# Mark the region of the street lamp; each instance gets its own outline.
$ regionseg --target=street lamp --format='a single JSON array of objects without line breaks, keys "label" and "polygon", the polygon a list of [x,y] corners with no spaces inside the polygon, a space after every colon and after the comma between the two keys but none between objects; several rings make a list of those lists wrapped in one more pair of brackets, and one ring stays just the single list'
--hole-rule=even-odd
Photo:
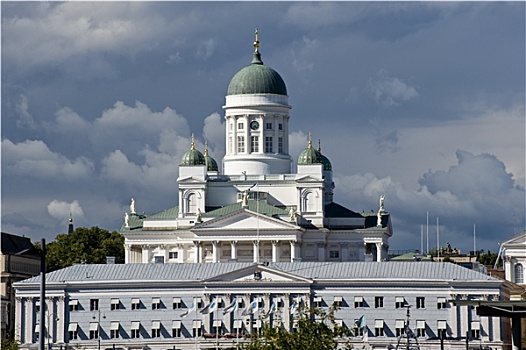
[{"label": "street lamp", "polygon": [[[53,341],[53,336],[54,335],[50,334],[50,323],[51,325],[50,318],[51,316],[55,316],[57,318],[53,318],[52,321],[58,321],[61,319],[53,312],[49,313],[49,310],[46,314],[47,324],[46,332],[47,338],[47,343],[48,349],[51,349]],[[50,336],[51,338],[51,345],[50,342]]]},{"label": "street lamp", "polygon": [[[97,324],[97,334],[98,346],[98,350],[102,349],[101,348],[101,327],[100,323],[101,317],[101,311],[98,307],[97,310],[97,316],[92,316],[93,319],[97,319],[98,323]],[[104,320],[106,318],[104,314],[102,316]]]}]

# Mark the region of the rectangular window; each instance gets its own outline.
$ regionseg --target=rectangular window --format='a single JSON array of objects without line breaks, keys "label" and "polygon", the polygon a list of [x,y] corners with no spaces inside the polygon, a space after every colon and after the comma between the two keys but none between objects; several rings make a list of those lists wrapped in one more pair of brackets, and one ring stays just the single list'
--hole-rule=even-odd
[{"label": "rectangular window", "polygon": [[354,307],[356,308],[360,308],[364,307],[364,302],[363,297],[359,296],[356,296],[354,299]]},{"label": "rectangular window", "polygon": [[140,299],[138,298],[133,298],[131,304],[131,308],[132,310],[136,310],[140,309]]},{"label": "rectangular window", "polygon": [[283,153],[283,137],[278,137],[278,153]]},{"label": "rectangular window", "polygon": [[383,308],[384,300],[385,299],[381,296],[376,296],[375,299],[375,308]]},{"label": "rectangular window", "polygon": [[120,326],[119,322],[115,321],[112,321],[110,325],[110,338],[112,339],[116,339],[120,337],[119,331],[120,327]]},{"label": "rectangular window", "polygon": [[267,121],[266,125],[266,129],[269,130],[273,129],[272,128],[272,123],[268,123]]},{"label": "rectangular window", "polygon": [[172,327],[172,337],[176,338],[181,337],[181,320],[173,320]]},{"label": "rectangular window", "polygon": [[419,337],[426,337],[426,324],[425,320],[417,320],[416,325],[416,336]]},{"label": "rectangular window", "polygon": [[120,307],[120,300],[117,298],[112,298],[111,300],[110,309],[113,310],[118,310]]},{"label": "rectangular window", "polygon": [[323,299],[321,296],[317,296],[313,298],[313,305],[316,307],[322,307]]},{"label": "rectangular window", "polygon": [[160,298],[152,298],[152,310],[157,310],[161,308],[161,303]]},{"label": "rectangular window", "polygon": [[259,137],[257,136],[251,136],[251,153],[255,153],[259,152]]},{"label": "rectangular window", "polygon": [[355,319],[354,324],[354,336],[362,336],[364,335],[364,331],[365,327],[359,328],[358,325],[360,321],[357,319]]},{"label": "rectangular window", "polygon": [[424,309],[425,307],[425,297],[417,297],[416,300],[416,308],[419,309]]},{"label": "rectangular window", "polygon": [[178,297],[174,297],[173,300],[173,309],[180,309],[182,305],[181,300],[182,299]]},{"label": "rectangular window", "polygon": [[281,130],[283,130],[283,124],[281,123],[278,124],[278,129]]},{"label": "rectangular window", "polygon": [[76,323],[70,323],[68,326],[68,330],[69,340],[74,340],[78,339],[78,324]]},{"label": "rectangular window", "polygon": [[73,299],[69,301],[69,310],[72,311],[78,311],[79,309],[78,305],[78,301],[77,299]]},{"label": "rectangular window", "polygon": [[396,320],[395,323],[396,337],[399,337],[403,335],[404,333],[405,325],[404,320]]},{"label": "rectangular window", "polygon": [[334,296],[333,303],[336,307],[342,307],[343,303],[343,297],[341,296]]},{"label": "rectangular window", "polygon": [[240,153],[244,153],[245,151],[245,143],[244,136],[237,136],[238,143],[237,148],[238,148],[237,152]]},{"label": "rectangular window", "polygon": [[265,152],[268,153],[272,153],[273,151],[273,137],[271,137],[267,136],[266,138],[265,136]]},{"label": "rectangular window", "polygon": [[132,321],[131,328],[131,332],[130,334],[131,338],[140,338],[140,322],[138,321]]},{"label": "rectangular window", "polygon": [[202,325],[201,320],[194,320],[193,323],[193,337],[200,337],[202,334]]},{"label": "rectangular window", "polygon": [[471,337],[474,339],[479,339],[480,337],[480,321],[473,321],[472,320],[470,329],[471,331]]},{"label": "rectangular window", "polygon": [[151,336],[153,338],[158,338],[161,336],[160,321],[152,321],[152,325]]},{"label": "rectangular window", "polygon": [[437,323],[438,334],[439,339],[445,339],[447,335],[447,321],[443,320],[439,320]]},{"label": "rectangular window", "polygon": [[178,259],[178,252],[169,252],[169,259]]},{"label": "rectangular window", "polygon": [[395,307],[396,309],[403,308],[405,304],[405,301],[404,297],[395,297]]},{"label": "rectangular window", "polygon": [[440,297],[438,298],[437,299],[437,309],[446,309],[447,307],[447,299],[444,297]]},{"label": "rectangular window", "polygon": [[244,125],[245,124],[241,123],[236,124],[238,125],[238,129],[240,130],[243,130],[244,129]]},{"label": "rectangular window", "polygon": [[99,309],[99,300],[97,299],[90,299],[90,311],[95,311]]},{"label": "rectangular window", "polygon": [[340,254],[339,250],[330,250],[329,253],[329,258],[332,259],[338,259],[340,258]]},{"label": "rectangular window", "polygon": [[90,323],[89,329],[90,331],[90,339],[98,339],[99,335],[99,331],[98,330],[99,326],[98,323]]},{"label": "rectangular window", "polygon": [[375,320],[375,336],[378,337],[384,336],[384,321],[382,320]]}]

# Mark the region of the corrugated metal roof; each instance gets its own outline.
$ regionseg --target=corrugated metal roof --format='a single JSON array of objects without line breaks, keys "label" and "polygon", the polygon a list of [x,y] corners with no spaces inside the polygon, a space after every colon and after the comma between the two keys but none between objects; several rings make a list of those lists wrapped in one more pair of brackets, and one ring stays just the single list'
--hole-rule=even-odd
[{"label": "corrugated metal roof", "polygon": [[168,208],[162,211],[147,217],[148,220],[153,220],[153,219],[157,220],[170,219],[176,219],[178,215],[179,207],[180,206],[173,206],[175,207]]},{"label": "corrugated metal roof", "polygon": [[[485,274],[450,263],[428,262],[296,262],[292,263],[270,263],[267,267],[316,280],[324,279],[345,280],[403,280],[408,281],[417,280],[440,281],[479,281],[498,280]],[[217,263],[155,264],[84,264],[76,265],[46,274],[47,283],[57,282],[134,281],[197,281],[228,273],[254,265],[253,263]],[[21,284],[39,283],[40,276],[21,281]]]}]

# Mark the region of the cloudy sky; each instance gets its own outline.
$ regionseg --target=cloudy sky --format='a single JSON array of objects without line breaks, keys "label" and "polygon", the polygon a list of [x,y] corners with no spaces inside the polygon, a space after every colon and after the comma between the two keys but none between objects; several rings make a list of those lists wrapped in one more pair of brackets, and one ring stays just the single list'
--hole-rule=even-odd
[{"label": "cloudy sky", "polygon": [[390,242],[391,249],[420,249],[422,228],[429,214],[429,242],[424,238],[423,246],[436,247],[436,221],[439,217],[440,243],[472,251],[475,224],[476,248],[497,251],[499,242],[525,229],[525,2],[166,2],[1,2],[2,231],[50,241],[66,230],[70,211],[76,226],[97,226],[111,230],[119,228],[133,196],[139,212],[150,214],[176,204],[178,165],[182,154],[188,149],[192,132],[201,151],[206,138],[212,155],[220,164],[225,142],[222,106],[229,81],[236,72],[251,61],[255,27],[259,28],[262,60],[281,74],[287,85],[291,108],[291,155],[296,159],[312,131],[314,141],[321,138],[323,153],[332,161],[336,185],[335,201],[357,211],[377,210],[379,196],[385,194],[385,207],[392,214],[394,235]]}]

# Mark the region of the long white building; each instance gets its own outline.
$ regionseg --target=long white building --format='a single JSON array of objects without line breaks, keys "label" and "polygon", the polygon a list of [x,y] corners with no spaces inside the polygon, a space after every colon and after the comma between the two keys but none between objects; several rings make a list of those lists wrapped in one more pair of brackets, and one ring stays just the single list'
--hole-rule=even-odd
[{"label": "long white building", "polygon": [[[283,325],[286,329],[293,330],[295,313],[290,314],[292,305],[316,306],[326,309],[335,302],[342,307],[336,312],[336,323],[354,330],[356,336],[340,340],[375,349],[392,349],[397,345],[398,336],[403,330],[407,307],[411,306],[410,326],[416,336],[422,349],[440,349],[440,337],[443,333],[445,349],[465,349],[467,333],[474,348],[503,349],[505,344],[501,337],[503,326],[499,317],[478,317],[474,309],[468,306],[452,306],[449,300],[497,300],[506,296],[502,281],[478,272],[449,263],[423,262],[296,262],[258,264],[248,263],[200,264],[171,264],[77,265],[47,274],[46,321],[49,331],[45,340],[56,348],[60,346],[87,349],[109,348],[142,349],[202,349],[215,346],[217,340],[221,346],[230,346],[237,341],[243,341],[245,335],[265,326]],[[38,342],[38,308],[43,306],[39,300],[39,276],[17,283],[16,334],[24,349],[35,347]],[[214,299],[219,307],[205,316],[199,312]],[[242,312],[252,301],[257,301],[257,312],[243,317]],[[234,300],[238,300],[239,309],[223,316],[223,310]],[[365,327],[359,330],[355,323],[363,315],[365,319]],[[184,317],[194,300],[198,302],[197,309]],[[273,302],[277,309],[267,318],[263,318],[268,312]]]}]

